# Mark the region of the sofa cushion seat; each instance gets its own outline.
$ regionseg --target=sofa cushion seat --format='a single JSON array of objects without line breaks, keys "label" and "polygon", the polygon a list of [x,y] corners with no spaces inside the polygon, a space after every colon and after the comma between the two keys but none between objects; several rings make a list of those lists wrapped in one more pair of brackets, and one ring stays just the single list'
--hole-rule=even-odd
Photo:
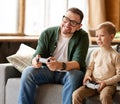
[{"label": "sofa cushion seat", "polygon": [[[36,101],[35,99],[36,103],[34,104],[62,104],[61,100],[62,98],[62,91],[63,85],[59,84],[44,84],[42,85],[37,87],[36,92]],[[17,104],[18,97],[19,91],[20,82],[20,78],[9,78],[6,85],[6,94],[5,101],[6,103],[4,104]],[[96,96],[92,96],[85,99],[84,104],[100,104],[99,97],[99,95],[94,95]],[[116,92],[113,99],[114,100],[114,104],[119,104],[120,102],[120,91],[116,91]]]},{"label": "sofa cushion seat", "polygon": [[17,104],[18,97],[19,89],[20,82],[20,78],[9,78],[6,85],[6,89],[5,92],[6,90],[5,95],[6,95],[5,100],[5,104]]},{"label": "sofa cushion seat", "polygon": [[63,86],[60,84],[46,84],[39,86],[37,89],[36,93],[37,97],[36,95],[36,101],[35,99],[36,103],[37,104],[62,104],[62,90]]},{"label": "sofa cushion seat", "polygon": [[[36,93],[36,101],[35,99],[36,103],[34,104],[62,104],[62,95],[61,97],[62,93],[62,88],[63,86],[59,84],[46,84],[42,85],[38,87],[37,86]],[[20,82],[20,78],[9,78],[7,82],[6,89],[6,96],[5,101],[6,103],[4,104],[17,104],[18,97],[19,91]]]}]

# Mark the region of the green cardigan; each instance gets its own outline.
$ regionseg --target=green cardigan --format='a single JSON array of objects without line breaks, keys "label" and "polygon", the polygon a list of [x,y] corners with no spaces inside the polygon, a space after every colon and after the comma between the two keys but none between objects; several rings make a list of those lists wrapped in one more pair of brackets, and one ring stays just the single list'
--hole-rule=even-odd
[{"label": "green cardigan", "polygon": [[[68,51],[68,61],[73,61],[71,60],[77,61],[80,65],[80,67],[84,67],[86,66],[85,62],[86,56],[88,49],[89,44],[89,40],[87,32],[86,33],[83,29],[79,29],[81,30],[75,32],[69,42]],[[39,54],[42,56],[40,57],[47,58],[51,56],[53,56],[53,54],[56,48],[60,29],[59,25],[58,27],[53,27],[49,28],[42,32],[38,41],[38,45],[37,46],[36,51],[33,56],[34,57],[38,54]]]}]

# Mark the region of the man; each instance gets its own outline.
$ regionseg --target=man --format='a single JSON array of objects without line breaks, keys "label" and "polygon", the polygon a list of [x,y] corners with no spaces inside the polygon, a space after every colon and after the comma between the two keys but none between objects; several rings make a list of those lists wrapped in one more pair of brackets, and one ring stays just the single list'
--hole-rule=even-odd
[{"label": "man", "polygon": [[[23,71],[21,79],[20,93],[19,96],[18,104],[33,104],[34,102],[34,98],[36,89],[36,85],[40,85],[44,83],[59,83],[63,85],[62,100],[62,104],[72,104],[72,94],[75,89],[82,85],[82,81],[84,76],[85,68],[86,67],[85,62],[86,55],[88,50],[89,42],[88,34],[82,29],[80,29],[82,25],[81,23],[83,19],[83,15],[82,11],[77,8],[71,8],[66,11],[66,12],[62,19],[62,21],[61,26],[53,27],[49,28],[42,32],[42,33],[38,41],[38,43],[35,54],[33,56],[32,62],[32,66],[28,67]],[[48,59],[49,61],[45,63],[39,62],[40,57]]]}]

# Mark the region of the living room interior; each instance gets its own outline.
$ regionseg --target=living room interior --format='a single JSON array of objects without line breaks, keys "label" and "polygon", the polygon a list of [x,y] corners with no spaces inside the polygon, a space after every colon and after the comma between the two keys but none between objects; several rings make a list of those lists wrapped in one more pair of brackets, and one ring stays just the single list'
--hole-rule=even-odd
[{"label": "living room interior", "polygon": [[[29,0],[29,2],[26,0],[14,0],[11,2],[8,0],[1,0],[0,3],[0,10],[1,15],[0,20],[0,50],[2,50],[6,49],[6,51],[1,51],[0,54],[0,63],[4,63],[7,62],[6,57],[15,53],[18,49],[21,43],[25,43],[34,48],[36,47],[36,44],[40,34],[44,29],[50,26],[60,25],[59,24],[60,22],[64,12],[67,8],[75,6],[79,8],[83,11],[84,15],[83,24],[82,28],[88,32],[89,34],[90,40],[90,44],[96,44],[95,39],[94,28],[100,23],[106,21],[110,21],[114,23],[116,25],[117,33],[114,40],[113,39],[113,44],[116,44],[120,42],[119,38],[120,36],[120,0],[116,0],[115,2],[112,0],[97,0],[99,1],[91,0],[78,0],[74,1],[70,0],[62,0],[58,2],[54,0],[53,1],[49,1]],[[58,8],[53,7],[55,3]],[[13,47],[15,48],[13,50],[12,46]]]},{"label": "living room interior", "polygon": [[[64,12],[65,11],[70,7],[77,7],[83,11],[84,14],[83,27],[81,27],[89,33],[90,46],[95,45],[96,45],[95,32],[95,27],[99,24],[106,21],[110,21],[114,23],[116,27],[117,32],[114,39],[113,40],[112,44],[115,49],[120,53],[120,0],[65,0],[58,0],[60,1],[54,0],[1,0],[0,3],[0,58],[0,77],[0,82],[2,83],[0,86],[1,89],[0,94],[1,95],[0,100],[0,104],[16,104],[18,94],[18,90],[19,82],[22,70],[26,67],[26,63],[29,66],[31,61],[32,55],[36,47],[39,36],[42,31],[50,26],[60,25],[59,24],[60,22]],[[37,91],[36,104],[55,104],[60,104],[60,96],[62,88],[62,86],[60,85],[44,85],[37,89]],[[120,83],[117,88],[118,88],[117,92],[115,95],[114,100],[114,104],[119,104],[120,102]],[[96,98],[96,96],[92,98],[91,98],[86,101],[85,100],[85,104],[99,104],[98,99],[98,95]],[[89,55],[94,48],[90,47],[88,55],[86,59],[88,61],[87,59],[89,59]],[[49,96],[51,96],[51,95],[56,98],[56,101],[53,103],[53,99]],[[20,61],[22,61],[22,62],[18,64],[18,56]],[[40,89],[42,89],[42,94],[40,93]],[[40,98],[44,99],[39,103],[40,102]],[[55,94],[59,94],[57,98]],[[45,98],[41,97],[43,96],[47,96]],[[12,97],[16,97],[13,100]],[[44,89],[49,89],[45,91]],[[52,99],[50,101],[49,97]],[[29,51],[29,54],[26,53]],[[46,102],[50,102],[51,103],[46,103]],[[30,57],[27,56],[29,55]],[[20,59],[23,58],[22,60]]]}]

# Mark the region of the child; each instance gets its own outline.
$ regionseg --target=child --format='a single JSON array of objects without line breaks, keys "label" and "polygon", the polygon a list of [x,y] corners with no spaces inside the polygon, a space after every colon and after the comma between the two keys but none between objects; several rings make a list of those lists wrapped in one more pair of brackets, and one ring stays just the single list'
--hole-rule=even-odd
[{"label": "child", "polygon": [[[73,92],[72,99],[73,104],[82,104],[83,99],[87,97],[91,96],[97,93],[101,94],[100,95],[100,100],[102,104],[113,104],[112,99],[112,97],[116,90],[116,85],[120,80],[120,54],[114,50],[111,46],[111,43],[116,33],[115,26],[110,22],[105,22],[99,25],[98,26],[96,30],[96,41],[97,43],[100,47],[92,52],[91,57],[88,68],[87,69],[83,82],[83,86],[79,88],[75,91]],[[87,87],[86,86],[87,81],[92,81],[95,83],[99,84],[99,86],[97,89],[97,90]]]}]

